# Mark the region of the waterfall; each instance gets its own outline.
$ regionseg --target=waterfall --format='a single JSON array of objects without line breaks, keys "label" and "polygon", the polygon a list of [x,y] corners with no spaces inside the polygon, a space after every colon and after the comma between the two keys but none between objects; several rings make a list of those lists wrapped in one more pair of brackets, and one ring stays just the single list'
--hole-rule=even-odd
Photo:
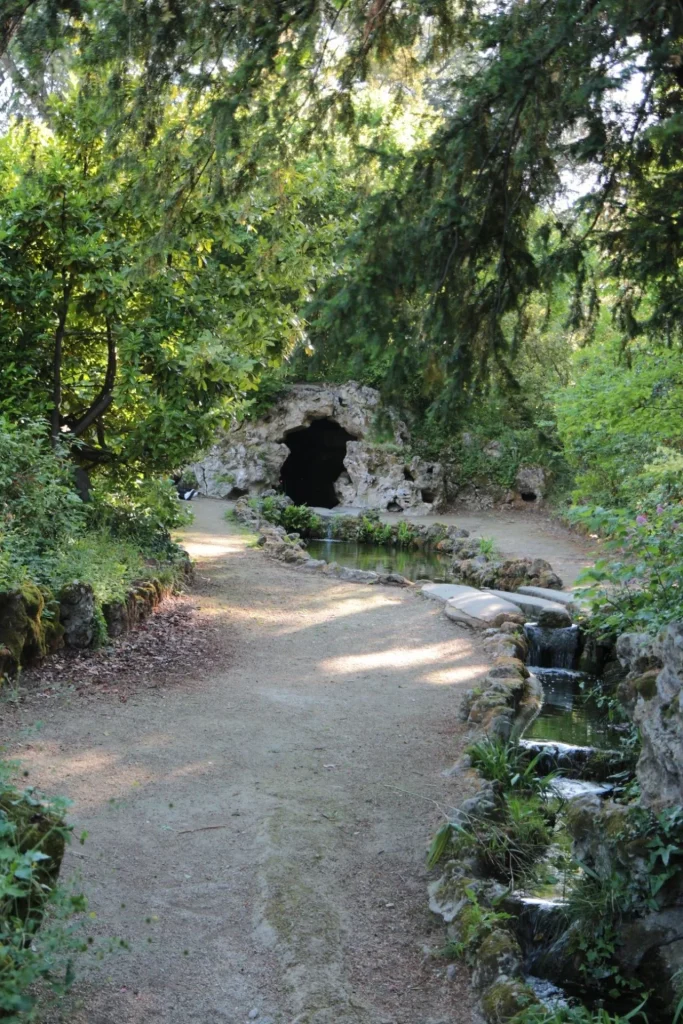
[{"label": "waterfall", "polygon": [[579,651],[580,635],[579,627],[575,625],[563,628],[543,628],[534,623],[527,623],[524,628],[530,647],[527,664],[534,667],[547,668],[571,669],[575,667],[576,662]]},{"label": "waterfall", "polygon": [[329,541],[333,539],[333,525],[334,521],[332,516],[326,516],[325,519],[325,539]]}]

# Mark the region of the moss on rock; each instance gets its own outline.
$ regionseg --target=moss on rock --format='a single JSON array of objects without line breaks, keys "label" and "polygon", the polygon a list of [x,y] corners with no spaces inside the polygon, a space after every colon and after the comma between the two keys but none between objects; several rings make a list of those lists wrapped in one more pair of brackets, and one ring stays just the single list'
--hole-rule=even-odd
[{"label": "moss on rock", "polygon": [[507,978],[515,977],[521,968],[522,958],[522,950],[517,940],[510,931],[499,928],[495,928],[483,941],[478,950],[473,980],[475,987],[479,989],[488,989],[501,975]]},{"label": "moss on rock", "polygon": [[489,1024],[504,1024],[509,1021],[522,1010],[531,1005],[538,1004],[538,1000],[533,991],[529,986],[518,980],[501,977],[488,988],[482,998],[482,1007],[486,1018]]}]

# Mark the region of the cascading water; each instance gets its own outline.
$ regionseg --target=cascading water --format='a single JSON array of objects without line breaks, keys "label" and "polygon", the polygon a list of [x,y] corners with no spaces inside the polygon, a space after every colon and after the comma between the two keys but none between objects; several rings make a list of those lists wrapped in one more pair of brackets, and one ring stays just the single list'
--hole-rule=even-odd
[{"label": "cascading water", "polygon": [[561,628],[543,628],[534,623],[529,623],[524,626],[529,645],[529,656],[527,660],[528,665],[539,668],[552,669],[573,669],[576,664],[579,652],[580,642],[580,631],[577,625]]}]

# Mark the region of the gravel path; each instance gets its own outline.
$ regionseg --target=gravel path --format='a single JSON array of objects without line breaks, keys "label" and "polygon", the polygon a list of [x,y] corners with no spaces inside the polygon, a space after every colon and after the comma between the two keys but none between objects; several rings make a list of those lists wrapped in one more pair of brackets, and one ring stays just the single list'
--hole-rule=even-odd
[{"label": "gravel path", "polygon": [[425,848],[445,809],[462,799],[465,782],[440,774],[457,758],[465,740],[457,720],[458,696],[484,674],[487,662],[476,636],[454,627],[433,604],[410,592],[340,583],[269,561],[240,530],[223,522],[221,502],[195,502],[196,524],[186,533],[186,544],[199,563],[196,599],[202,617],[213,621],[215,644],[180,679],[166,678],[163,659],[156,678],[119,698],[106,691],[89,698],[68,690],[42,700],[35,694],[4,720],[12,754],[26,760],[31,782],[72,798],[71,820],[90,837],[66,856],[65,875],[79,873],[93,913],[90,930],[95,937],[121,936],[131,947],[88,967],[65,1019],[71,1024],[231,1024],[253,1020],[282,1024],[463,1024],[478,1020],[463,967],[449,980],[443,960],[425,955],[425,947],[439,948],[445,933],[426,908]]}]

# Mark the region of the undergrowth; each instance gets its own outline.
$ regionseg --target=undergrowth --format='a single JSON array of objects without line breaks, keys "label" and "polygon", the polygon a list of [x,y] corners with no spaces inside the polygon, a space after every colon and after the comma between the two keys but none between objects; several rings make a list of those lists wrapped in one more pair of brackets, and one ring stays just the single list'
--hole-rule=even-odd
[{"label": "undergrowth", "polygon": [[58,884],[57,877],[64,847],[71,839],[71,828],[63,821],[67,802],[59,799],[41,800],[31,788],[21,793],[8,783],[8,776],[12,766],[0,761],[0,1018],[8,1024],[25,1024],[36,1019],[39,1012],[39,990],[46,990],[54,995],[63,995],[74,981],[74,960],[86,947],[77,918],[86,908],[84,897]]}]

